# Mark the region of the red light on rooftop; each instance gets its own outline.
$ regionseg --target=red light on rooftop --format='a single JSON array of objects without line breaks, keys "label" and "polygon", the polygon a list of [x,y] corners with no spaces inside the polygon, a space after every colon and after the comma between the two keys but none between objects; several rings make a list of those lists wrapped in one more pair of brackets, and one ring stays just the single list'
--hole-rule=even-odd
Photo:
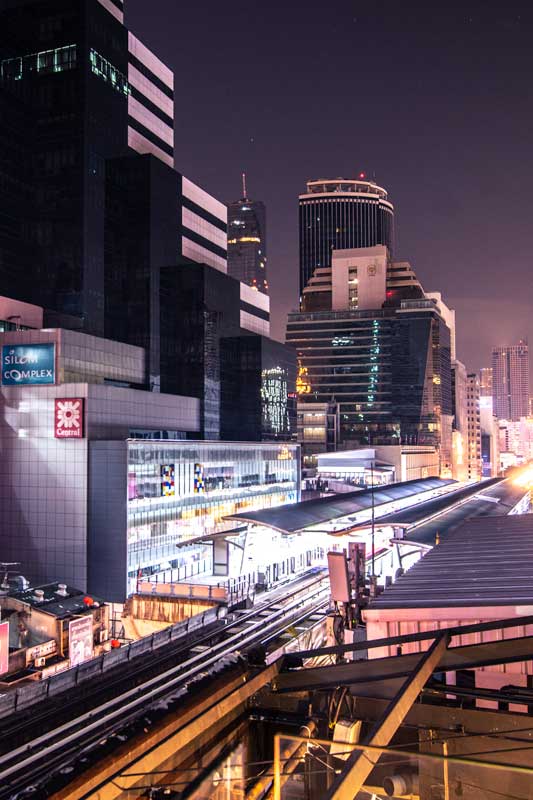
[{"label": "red light on rooftop", "polygon": [[364,172],[360,172],[362,173],[359,173],[359,177],[360,179],[364,179],[366,178],[366,174]]},{"label": "red light on rooftop", "polygon": [[392,297],[393,295],[393,291],[390,290],[386,292],[386,296],[388,297]]}]

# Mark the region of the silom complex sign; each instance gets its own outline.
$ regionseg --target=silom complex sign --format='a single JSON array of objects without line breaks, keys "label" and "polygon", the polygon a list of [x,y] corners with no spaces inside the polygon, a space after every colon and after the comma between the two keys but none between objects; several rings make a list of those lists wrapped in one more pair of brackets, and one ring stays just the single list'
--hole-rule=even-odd
[{"label": "silom complex sign", "polygon": [[47,344],[21,345],[2,345],[2,368],[1,377],[3,386],[55,384],[55,343]]}]

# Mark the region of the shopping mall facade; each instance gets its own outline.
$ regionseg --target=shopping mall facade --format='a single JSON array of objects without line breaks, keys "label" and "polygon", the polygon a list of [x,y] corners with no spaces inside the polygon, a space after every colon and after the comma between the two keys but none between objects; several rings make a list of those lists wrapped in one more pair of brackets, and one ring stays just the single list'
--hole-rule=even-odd
[{"label": "shopping mall facade", "polygon": [[299,446],[290,444],[190,441],[125,440],[91,442],[89,464],[90,507],[88,581],[93,591],[109,599],[120,601],[119,593],[134,593],[139,580],[160,576],[164,580],[184,580],[193,564],[195,577],[215,573],[213,540],[216,534],[230,533],[238,538],[236,523],[226,518],[240,512],[269,508],[299,501],[300,495]]},{"label": "shopping mall facade", "polygon": [[235,443],[198,441],[201,419],[200,401],[193,397],[152,392],[141,389],[146,371],[145,349],[69,330],[57,329],[22,329],[18,324],[0,332],[2,363],[0,394],[0,529],[2,533],[1,560],[20,563],[20,571],[35,585],[59,581],[116,602],[123,602],[140,576],[153,576],[195,562],[197,574],[212,574],[214,544],[205,542],[206,535],[236,526],[223,518],[240,510],[261,509],[300,499],[299,446],[282,443]]}]

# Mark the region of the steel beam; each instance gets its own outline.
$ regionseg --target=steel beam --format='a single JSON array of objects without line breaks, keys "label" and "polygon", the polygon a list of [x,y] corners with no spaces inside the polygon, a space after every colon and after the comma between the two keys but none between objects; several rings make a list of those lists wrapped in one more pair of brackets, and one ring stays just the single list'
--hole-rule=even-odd
[{"label": "steel beam", "polygon": [[[423,687],[436,668],[446,652],[449,639],[448,634],[439,634],[429,649],[419,656],[418,664],[388,707],[386,713],[377,723],[365,743],[375,747],[386,747],[404,720]],[[327,800],[353,800],[362,787],[379,759],[379,754],[371,751],[355,751],[347,760],[342,774],[337,777],[327,795]]]},{"label": "steel beam", "polygon": [[[378,682],[401,677],[407,677],[417,665],[420,654],[412,654],[305,669],[296,670],[280,673],[273,685],[275,691],[297,691],[317,689],[340,685],[356,686],[360,683]],[[520,637],[513,639],[508,639],[458,647],[448,648],[436,666],[436,671],[450,671],[530,660],[533,656],[533,637]],[[449,631],[433,631],[432,639],[439,635],[446,635],[449,639]],[[358,689],[354,688],[355,695]]]},{"label": "steel beam", "polygon": [[411,634],[405,634],[365,641],[334,645],[312,650],[311,649],[291,652],[291,656],[302,658],[311,658],[328,655],[341,655],[360,650],[370,650],[374,648],[399,645],[415,642],[433,640],[439,631],[448,633],[450,637],[503,629],[533,625],[533,615],[525,616],[465,625],[419,632]]},{"label": "steel beam", "polygon": [[76,779],[57,794],[52,796],[51,800],[117,800],[142,780],[139,776],[148,774],[181,751],[185,751],[192,746],[196,747],[210,739],[222,720],[226,724],[235,715],[241,712],[250,698],[274,678],[278,671],[279,661],[249,679],[242,674],[229,683],[225,682],[211,690],[203,702],[195,701],[183,714],[173,715],[145,735],[141,735],[126,744],[110,757],[97,762],[94,768]]}]

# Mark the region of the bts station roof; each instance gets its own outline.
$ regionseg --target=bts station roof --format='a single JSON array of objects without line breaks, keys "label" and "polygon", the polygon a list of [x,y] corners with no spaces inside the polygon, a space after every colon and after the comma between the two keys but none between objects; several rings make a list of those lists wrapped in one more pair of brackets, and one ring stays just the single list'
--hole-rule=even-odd
[{"label": "bts station roof", "polygon": [[[404,511],[412,513],[405,515],[403,523],[398,521],[394,514],[379,519],[378,524],[396,525],[406,527],[406,538],[424,544],[434,544],[437,532],[440,537],[447,536],[466,520],[477,517],[506,516],[523,499],[528,490],[521,486],[516,485],[512,479],[491,479],[472,485],[471,496],[457,499],[460,492],[451,492],[447,497],[448,505],[439,509],[433,505],[433,499]],[[397,515],[403,514],[400,510]]]},{"label": "bts station roof", "polygon": [[433,490],[437,490],[457,482],[453,480],[433,477],[392,484],[384,487],[333,495],[263,510],[242,512],[225,518],[243,521],[272,528],[283,533],[290,534],[360,512],[372,508],[372,494],[375,507]]},{"label": "bts station roof", "polygon": [[[472,496],[484,491],[501,482],[502,478],[493,478],[468,485],[435,498],[430,499],[409,507],[379,517],[379,524],[402,527],[409,527],[444,511],[449,507],[458,503]],[[361,527],[368,527],[366,521]]]},{"label": "bts station roof", "polygon": [[409,608],[483,606],[533,605],[533,513],[468,518],[390,586],[370,603],[369,610]]}]

